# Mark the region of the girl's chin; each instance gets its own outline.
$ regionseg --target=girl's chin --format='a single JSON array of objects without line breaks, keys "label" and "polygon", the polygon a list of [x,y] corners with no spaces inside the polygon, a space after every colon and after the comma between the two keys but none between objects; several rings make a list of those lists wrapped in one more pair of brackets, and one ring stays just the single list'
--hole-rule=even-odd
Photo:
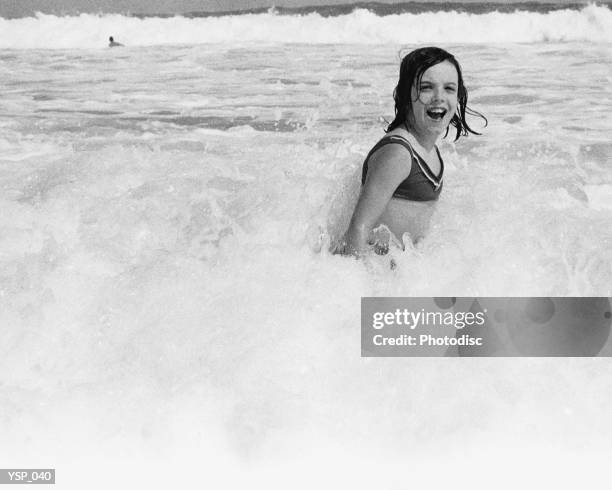
[{"label": "girl's chin", "polygon": [[440,124],[440,125],[429,126],[426,131],[434,135],[439,136],[444,135],[448,127],[448,125],[444,125]]}]

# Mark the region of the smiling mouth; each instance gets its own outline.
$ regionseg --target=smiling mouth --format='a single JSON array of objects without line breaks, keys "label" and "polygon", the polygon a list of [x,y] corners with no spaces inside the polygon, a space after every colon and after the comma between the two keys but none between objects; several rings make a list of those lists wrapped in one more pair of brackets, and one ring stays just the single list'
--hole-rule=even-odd
[{"label": "smiling mouth", "polygon": [[433,108],[435,109],[430,109],[426,111],[427,116],[430,118],[437,121],[441,121],[446,114],[447,110],[439,108]]}]

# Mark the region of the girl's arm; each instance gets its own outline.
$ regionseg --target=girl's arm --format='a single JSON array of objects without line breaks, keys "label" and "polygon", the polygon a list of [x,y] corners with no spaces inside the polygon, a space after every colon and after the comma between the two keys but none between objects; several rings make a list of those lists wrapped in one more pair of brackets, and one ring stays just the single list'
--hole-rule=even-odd
[{"label": "girl's arm", "polygon": [[376,151],[369,161],[367,175],[348,229],[343,239],[334,249],[333,253],[351,254],[359,256],[368,250],[368,239],[372,230],[379,220],[397,187],[409,175],[411,168],[411,158],[408,152],[402,146],[394,144],[387,144]]}]

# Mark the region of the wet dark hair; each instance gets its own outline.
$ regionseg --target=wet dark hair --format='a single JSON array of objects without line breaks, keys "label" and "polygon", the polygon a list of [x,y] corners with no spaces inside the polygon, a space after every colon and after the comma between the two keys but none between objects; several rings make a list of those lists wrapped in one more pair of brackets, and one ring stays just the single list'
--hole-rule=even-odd
[{"label": "wet dark hair", "polygon": [[[447,60],[454,65],[458,74],[458,82],[457,95],[458,101],[457,110],[450,122],[456,129],[455,141],[462,136],[467,136],[471,133],[479,135],[479,133],[471,129],[466,120],[466,114],[478,116],[484,119],[486,127],[488,121],[485,116],[467,107],[468,94],[463,79],[461,67],[453,55],[440,48],[434,47],[424,47],[412,51],[403,58],[400,67],[399,80],[393,94],[395,102],[395,119],[387,126],[386,133],[406,123],[408,116],[412,111],[411,89],[415,85],[419,94],[421,79],[425,71],[431,67]],[[449,128],[446,129],[445,138],[448,133]]]}]

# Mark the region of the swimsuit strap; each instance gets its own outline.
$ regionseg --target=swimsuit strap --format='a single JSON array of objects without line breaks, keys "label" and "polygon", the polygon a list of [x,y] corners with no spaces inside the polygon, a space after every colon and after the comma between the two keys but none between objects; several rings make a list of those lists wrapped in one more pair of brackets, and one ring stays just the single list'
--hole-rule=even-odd
[{"label": "swimsuit strap", "polygon": [[398,143],[407,148],[411,155],[412,159],[416,161],[421,171],[428,180],[433,184],[436,191],[442,183],[442,178],[444,170],[444,163],[437,147],[435,147],[441,166],[440,172],[438,176],[436,176],[424,160],[414,149],[409,141],[404,137],[400,135],[389,135],[380,140],[378,144],[374,147],[368,156],[368,160],[370,155],[382,146],[391,143]]}]

